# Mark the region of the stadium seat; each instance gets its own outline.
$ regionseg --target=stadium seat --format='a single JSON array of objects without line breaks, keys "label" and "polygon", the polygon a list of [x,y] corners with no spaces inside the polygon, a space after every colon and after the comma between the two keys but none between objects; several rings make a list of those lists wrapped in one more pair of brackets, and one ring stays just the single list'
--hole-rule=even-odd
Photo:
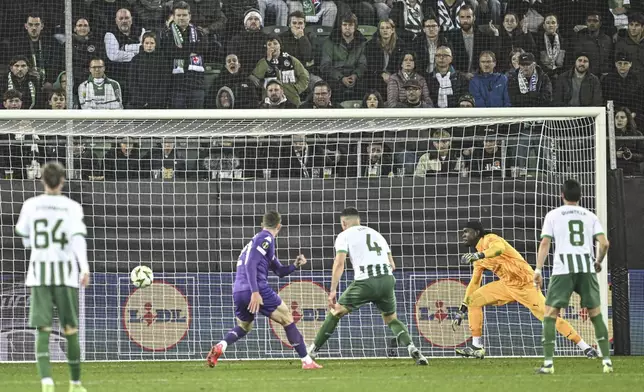
[{"label": "stadium seat", "polygon": [[362,101],[360,100],[349,100],[345,101],[342,101],[340,105],[344,108],[361,108],[362,106]]},{"label": "stadium seat", "polygon": [[376,26],[366,25],[359,25],[357,28],[367,40],[370,40],[373,35],[379,30]]},{"label": "stadium seat", "polygon": [[275,34],[279,35],[288,30],[290,28],[287,26],[265,26],[262,30],[263,33],[268,35],[269,34]]},{"label": "stadium seat", "polygon": [[305,27],[305,33],[308,34],[310,33],[315,35],[319,37],[326,37],[330,35],[332,31],[332,27],[328,26],[309,25]]}]

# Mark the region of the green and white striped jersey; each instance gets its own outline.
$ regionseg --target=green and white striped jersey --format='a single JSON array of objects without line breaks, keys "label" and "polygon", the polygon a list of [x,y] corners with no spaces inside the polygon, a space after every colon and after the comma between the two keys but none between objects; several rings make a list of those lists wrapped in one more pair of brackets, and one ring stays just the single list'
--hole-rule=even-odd
[{"label": "green and white striped jersey", "polygon": [[62,195],[48,195],[44,194],[29,199],[24,203],[15,229],[17,234],[23,238],[23,243],[32,250],[25,285],[30,286],[58,286],[79,287],[79,264],[73,252],[71,245],[72,236],[79,235],[86,236],[86,227],[83,221],[83,211],[80,204]]},{"label": "green and white striped jersey", "polygon": [[375,230],[369,227],[360,225],[356,225],[349,228],[340,233],[336,239],[335,244],[336,253],[348,253],[354,270],[354,280],[364,280],[374,276],[385,275],[392,275],[392,271],[388,256],[391,251],[389,245],[382,235]]},{"label": "green and white striped jersey", "polygon": [[548,213],[544,220],[541,238],[547,237],[554,239],[555,247],[552,275],[563,275],[573,273],[594,273],[594,240],[597,235],[603,234],[603,229],[597,216],[590,211],[580,206],[564,205]]}]

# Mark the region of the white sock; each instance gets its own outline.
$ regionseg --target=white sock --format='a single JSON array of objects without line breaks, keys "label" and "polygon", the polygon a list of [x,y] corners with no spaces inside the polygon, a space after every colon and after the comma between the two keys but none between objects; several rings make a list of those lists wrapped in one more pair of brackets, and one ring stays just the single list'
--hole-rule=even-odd
[{"label": "white sock", "polygon": [[223,340],[218,343],[218,344],[222,346],[222,352],[225,352],[226,349],[228,344],[225,340]]},{"label": "white sock", "polygon": [[308,355],[302,358],[301,359],[302,363],[307,364],[309,364],[313,362],[312,358]]},{"label": "white sock", "polygon": [[474,347],[478,348],[482,348],[483,346],[482,337],[478,336],[480,337],[473,337],[472,344]]},{"label": "white sock", "polygon": [[578,344],[577,342],[578,347],[583,351],[591,347],[582,339]]},{"label": "white sock", "polygon": [[553,365],[553,360],[544,360],[544,366],[548,366]]},{"label": "white sock", "polygon": [[46,377],[41,379],[41,384],[46,385],[54,385],[54,382],[52,378],[50,377]]},{"label": "white sock", "polygon": [[410,343],[407,347],[409,354],[411,355],[412,352],[416,350],[416,348],[414,344],[412,343]]}]

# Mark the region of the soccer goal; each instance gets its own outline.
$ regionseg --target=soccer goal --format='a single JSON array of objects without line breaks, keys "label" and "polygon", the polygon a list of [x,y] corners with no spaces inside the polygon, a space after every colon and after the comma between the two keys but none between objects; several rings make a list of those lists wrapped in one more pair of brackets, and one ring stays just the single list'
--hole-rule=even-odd
[{"label": "soccer goal", "polygon": [[[459,264],[459,254],[469,251],[460,244],[460,229],[467,220],[480,219],[487,228],[503,236],[534,266],[543,216],[560,203],[560,186],[565,178],[576,177],[585,189],[582,204],[596,213],[605,227],[607,223],[605,110],[601,108],[511,108],[505,109],[356,110],[112,111],[3,111],[0,121],[0,210],[2,231],[0,361],[33,360],[34,332],[28,328],[28,293],[23,284],[29,256],[12,230],[24,200],[39,193],[40,164],[57,158],[68,167],[67,193],[83,205],[88,232],[89,257],[94,282],[81,296],[82,340],[85,360],[201,359],[234,323],[232,285],[238,253],[259,228],[260,217],[268,208],[282,212],[284,228],[278,237],[278,257],[286,263],[302,252],[310,262],[300,271],[282,280],[272,276],[270,282],[290,308],[305,341],[310,344],[326,313],[326,290],[330,283],[334,239],[341,230],[338,213],[348,205],[360,209],[363,223],[375,228],[389,240],[396,263],[398,314],[408,325],[414,342],[430,357],[448,357],[471,337],[467,322],[454,332],[450,322],[462,299],[472,270]],[[517,303],[485,308],[484,341],[490,356],[540,356],[541,323]],[[343,319],[323,356],[330,358],[389,357],[406,354],[396,344],[374,307],[367,306]],[[282,330],[259,316],[253,332],[225,353],[227,359],[294,358]],[[593,326],[577,297],[563,314],[589,343],[594,341]],[[129,281],[128,271],[140,264],[152,267],[156,283],[138,291]],[[606,267],[600,275],[603,314],[610,324],[608,281]],[[577,348],[558,336],[557,355],[581,355]],[[340,286],[342,291],[351,280],[350,263]],[[489,273],[483,283],[494,280]]]}]

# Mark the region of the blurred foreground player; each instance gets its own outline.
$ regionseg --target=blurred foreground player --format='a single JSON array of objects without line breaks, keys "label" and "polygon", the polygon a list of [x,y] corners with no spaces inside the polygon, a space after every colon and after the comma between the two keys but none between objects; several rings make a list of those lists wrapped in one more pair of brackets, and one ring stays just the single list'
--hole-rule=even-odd
[{"label": "blurred foreground player", "polygon": [[267,280],[268,270],[272,271],[280,277],[287,276],[306,263],[306,258],[302,255],[298,255],[293,265],[284,266],[280,263],[275,253],[275,238],[282,227],[280,214],[275,211],[269,211],[263,216],[262,229],[243,249],[239,257],[233,291],[235,310],[238,325],[229,331],[222,341],[213,346],[207,357],[207,364],[211,367],[216,366],[218,360],[225,351],[227,347],[243,337],[252,329],[252,325],[256,312],[260,313],[283,326],[290,343],[301,358],[303,369],[318,369],[323,367],[313,361],[307,353],[303,337],[295,325],[290,309],[274,291],[268,285]]},{"label": "blurred foreground player", "polygon": [[[480,221],[470,221],[465,225],[462,235],[463,243],[470,247],[475,247],[477,253],[466,253],[460,258],[463,264],[473,264],[474,271],[462,304],[452,323],[453,330],[460,325],[465,316],[465,312],[468,312],[469,325],[472,332],[472,347],[459,348],[455,350],[458,355],[483,359],[485,355],[482,338],[483,318],[482,307],[487,306],[501,306],[515,301],[528,308],[537,319],[544,321],[545,305],[545,298],[541,292],[533,283],[534,271],[518,252],[500,236],[485,230]],[[588,358],[594,358],[598,356],[597,352],[584,341],[570,324],[561,318],[556,318],[556,328],[559,333],[576,344]],[[500,279],[481,287],[482,274],[484,270],[490,270]]]}]

